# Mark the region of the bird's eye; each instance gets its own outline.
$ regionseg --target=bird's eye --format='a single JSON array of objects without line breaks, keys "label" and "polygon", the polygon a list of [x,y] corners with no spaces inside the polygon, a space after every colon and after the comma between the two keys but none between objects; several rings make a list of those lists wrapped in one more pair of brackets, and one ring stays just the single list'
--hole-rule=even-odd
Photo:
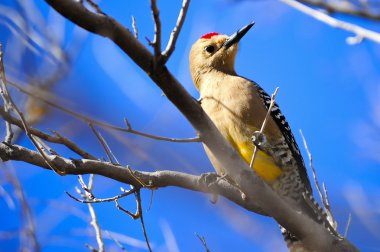
[{"label": "bird's eye", "polygon": [[205,52],[206,51],[211,54],[212,53],[215,51],[215,47],[211,45],[210,46],[206,46],[205,48]]}]

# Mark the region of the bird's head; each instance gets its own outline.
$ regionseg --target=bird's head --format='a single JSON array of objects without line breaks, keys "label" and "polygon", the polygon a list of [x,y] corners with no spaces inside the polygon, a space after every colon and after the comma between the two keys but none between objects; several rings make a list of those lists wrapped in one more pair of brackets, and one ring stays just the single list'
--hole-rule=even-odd
[{"label": "bird's head", "polygon": [[214,71],[219,71],[231,74],[231,73],[235,73],[234,66],[235,58],[237,51],[239,41],[255,23],[253,22],[245,26],[230,36],[225,35],[214,32],[205,34],[196,41],[192,47],[190,53],[190,69],[193,81],[198,89],[200,80],[202,74]]}]

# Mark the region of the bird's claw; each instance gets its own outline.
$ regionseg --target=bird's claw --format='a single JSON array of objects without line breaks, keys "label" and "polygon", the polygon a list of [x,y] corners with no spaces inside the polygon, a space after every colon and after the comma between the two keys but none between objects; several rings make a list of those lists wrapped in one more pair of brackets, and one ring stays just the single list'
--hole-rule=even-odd
[{"label": "bird's claw", "polygon": [[[201,180],[205,182],[207,187],[210,188],[214,186],[214,185],[218,183],[219,179],[221,179],[221,177],[216,173],[205,173],[201,175]],[[218,200],[218,195],[214,193],[213,193],[211,198],[210,201],[212,204],[216,204]]]},{"label": "bird's claw", "polygon": [[211,172],[209,173],[205,173],[201,175],[201,180],[204,181],[207,186],[208,187],[212,187],[212,185],[216,183],[220,177],[217,173],[213,173]]},{"label": "bird's claw", "polygon": [[255,131],[252,136],[251,139],[254,145],[258,147],[261,147],[265,145],[267,141],[265,134],[259,131]]}]

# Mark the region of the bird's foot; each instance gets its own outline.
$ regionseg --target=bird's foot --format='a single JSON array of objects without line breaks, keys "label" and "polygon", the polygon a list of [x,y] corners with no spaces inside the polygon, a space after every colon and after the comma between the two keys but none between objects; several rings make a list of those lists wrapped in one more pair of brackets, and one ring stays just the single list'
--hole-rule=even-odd
[{"label": "bird's foot", "polygon": [[217,173],[209,172],[211,173],[205,173],[201,174],[201,176],[200,180],[206,182],[204,183],[208,186],[206,187],[212,187],[212,185],[216,183],[220,177]]},{"label": "bird's foot", "polygon": [[[216,173],[204,173],[203,175],[202,173],[200,180],[204,182],[208,188],[211,188],[218,183],[218,182],[221,177]],[[218,196],[216,193],[212,193],[210,201],[212,204],[216,204],[218,200]]]},{"label": "bird's foot", "polygon": [[267,140],[265,134],[259,131],[255,131],[252,136],[251,139],[254,145],[258,147],[258,148],[262,148],[267,142]]}]

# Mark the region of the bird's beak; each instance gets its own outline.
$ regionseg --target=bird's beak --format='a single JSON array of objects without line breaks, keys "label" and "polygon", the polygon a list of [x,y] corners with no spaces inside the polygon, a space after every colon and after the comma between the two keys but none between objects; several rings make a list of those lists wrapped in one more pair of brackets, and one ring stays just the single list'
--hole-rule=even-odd
[{"label": "bird's beak", "polygon": [[223,45],[224,48],[227,49],[233,45],[234,44],[240,41],[240,40],[250,29],[255,23],[254,21],[240,29],[232,35],[229,38]]}]

